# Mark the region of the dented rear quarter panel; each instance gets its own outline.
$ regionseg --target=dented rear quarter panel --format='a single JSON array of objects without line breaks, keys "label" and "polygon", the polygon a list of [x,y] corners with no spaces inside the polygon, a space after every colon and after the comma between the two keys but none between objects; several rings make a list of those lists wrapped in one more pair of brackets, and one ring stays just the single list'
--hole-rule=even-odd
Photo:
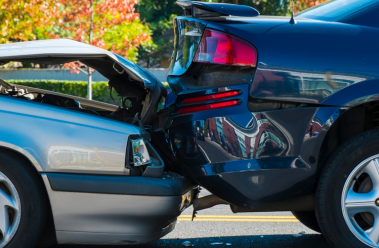
[{"label": "dented rear quarter panel", "polygon": [[[258,49],[258,64],[254,80],[250,88],[250,96],[255,98],[301,102],[319,103],[340,90],[351,85],[379,77],[379,47],[375,44],[379,38],[379,30],[375,28],[332,22],[327,22],[297,18],[297,24],[291,25],[287,17],[262,17],[251,18],[246,23],[228,24],[209,22],[207,27],[221,30],[238,36],[251,42]],[[243,22],[245,18],[233,18],[233,20]]]},{"label": "dented rear quarter panel", "polygon": [[[261,17],[245,18],[231,17],[221,21],[187,19],[191,22],[198,22],[202,28],[211,28],[235,35],[248,41],[256,47],[258,52],[258,65],[249,83],[250,96],[254,98],[276,100],[315,103],[319,103],[340,90],[351,85],[379,77],[379,48],[376,43],[379,39],[379,30],[375,28],[335,22],[328,22],[297,18],[297,24],[291,25],[288,17],[259,16]],[[197,41],[184,50],[178,45],[174,51],[173,60],[168,76],[173,82],[176,76],[185,77],[192,61],[191,56],[184,57],[190,59],[186,63],[175,60],[179,53],[193,55],[197,48]],[[184,23],[184,17],[177,19]],[[194,84],[199,83],[199,79],[192,82]]]}]

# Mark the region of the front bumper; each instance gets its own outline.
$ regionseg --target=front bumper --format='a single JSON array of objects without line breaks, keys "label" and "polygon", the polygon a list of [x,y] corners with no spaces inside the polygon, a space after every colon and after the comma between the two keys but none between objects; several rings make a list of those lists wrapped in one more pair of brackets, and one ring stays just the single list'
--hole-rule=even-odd
[{"label": "front bumper", "polygon": [[[58,244],[142,244],[154,241],[165,235],[174,229],[177,218],[184,209],[191,205],[193,199],[197,193],[197,186],[184,179],[133,177],[95,176],[85,175],[70,175],[49,173],[42,175],[49,196],[53,214]],[[134,179],[140,184],[131,183]],[[96,184],[102,187],[91,187]],[[102,192],[87,192],[90,191],[100,191],[101,188]]]}]

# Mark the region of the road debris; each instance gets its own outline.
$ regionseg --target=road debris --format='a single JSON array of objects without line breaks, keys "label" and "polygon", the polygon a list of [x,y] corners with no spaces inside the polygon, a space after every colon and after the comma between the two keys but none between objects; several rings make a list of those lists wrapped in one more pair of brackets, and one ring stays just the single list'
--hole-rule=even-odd
[{"label": "road debris", "polygon": [[301,232],[297,234],[292,235],[295,237],[300,237],[305,234],[305,231]]},{"label": "road debris", "polygon": [[222,245],[224,243],[222,242],[215,242],[211,243],[211,245]]},{"label": "road debris", "polygon": [[182,246],[189,247],[194,247],[194,243],[193,245],[190,241],[184,241],[182,244]]}]

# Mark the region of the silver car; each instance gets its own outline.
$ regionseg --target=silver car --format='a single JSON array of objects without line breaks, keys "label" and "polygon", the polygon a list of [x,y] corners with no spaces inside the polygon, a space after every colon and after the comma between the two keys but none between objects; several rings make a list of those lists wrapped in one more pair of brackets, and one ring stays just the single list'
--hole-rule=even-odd
[{"label": "silver car", "polygon": [[179,175],[172,172],[164,172],[164,163],[149,142],[150,134],[144,129],[151,128],[158,106],[168,92],[157,79],[142,68],[120,56],[96,47],[66,39],[51,40],[16,43],[0,45],[0,64],[16,61],[44,64],[58,64],[79,61],[95,69],[110,80],[109,85],[122,97],[131,101],[127,108],[58,93],[19,85],[11,85],[1,79],[0,111],[0,248],[32,247],[36,245],[45,246],[55,243],[64,244],[138,244],[150,242],[158,239],[174,229],[177,216],[190,205],[197,192],[197,185]]}]

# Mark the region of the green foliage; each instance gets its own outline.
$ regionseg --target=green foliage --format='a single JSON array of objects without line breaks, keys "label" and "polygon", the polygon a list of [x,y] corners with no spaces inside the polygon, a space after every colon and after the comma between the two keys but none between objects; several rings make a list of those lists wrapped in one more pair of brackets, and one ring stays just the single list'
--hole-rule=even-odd
[{"label": "green foliage", "polygon": [[19,41],[35,40],[37,38],[34,32],[35,27],[50,25],[53,14],[56,4],[56,0],[0,0],[0,43],[9,43]]},{"label": "green foliage", "polygon": [[[85,98],[87,97],[87,82],[81,81],[71,81],[49,80],[7,80],[8,83],[13,84],[18,84],[26,86],[52,91]],[[114,90],[112,93],[114,100],[110,96],[110,92],[109,87],[107,82],[97,82],[92,84],[92,88],[93,100],[104,102],[121,106],[121,97],[118,97],[116,92]],[[169,84],[166,82],[161,83],[164,85],[166,89],[170,88]]]},{"label": "green foliage", "polygon": [[[26,86],[62,93],[75,96],[86,98],[87,96],[87,82],[81,81],[70,81],[48,80],[7,80],[8,83],[14,84],[18,84]],[[114,100],[110,97],[110,91],[107,82],[97,82],[92,84],[92,88],[93,100],[104,102],[117,105],[121,105],[121,97],[117,97],[117,94],[114,90],[112,93]]]},{"label": "green foliage", "polygon": [[139,54],[138,47],[139,46],[135,44],[141,44],[141,46],[146,47],[152,46],[153,44],[152,40],[148,38],[151,32],[148,26],[140,22],[140,20],[135,20],[131,22],[124,22],[119,25],[115,25],[110,28],[104,32],[103,39],[107,47],[108,47],[113,51],[118,54],[122,54],[126,56],[130,61],[136,62]]},{"label": "green foliage", "polygon": [[138,48],[139,53],[139,57],[142,59],[152,58],[156,60],[159,60],[161,56],[161,52],[168,50],[172,50],[172,44],[166,39],[161,36],[168,30],[173,28],[173,18],[178,15],[182,15],[183,11],[181,7],[176,4],[176,0],[140,0],[136,7],[136,12],[140,13],[140,17],[142,21],[147,23],[152,33],[151,35],[154,43],[148,44],[144,44]]},{"label": "green foliage", "polygon": [[[140,0],[136,7],[136,13],[140,13],[140,17],[142,21],[156,25],[159,23],[165,25],[164,23],[167,21],[172,22],[172,19],[168,20],[171,15],[182,15],[183,11],[181,7],[176,4],[176,0]],[[156,31],[160,27],[155,27]],[[160,28],[165,29],[165,26]]]}]

